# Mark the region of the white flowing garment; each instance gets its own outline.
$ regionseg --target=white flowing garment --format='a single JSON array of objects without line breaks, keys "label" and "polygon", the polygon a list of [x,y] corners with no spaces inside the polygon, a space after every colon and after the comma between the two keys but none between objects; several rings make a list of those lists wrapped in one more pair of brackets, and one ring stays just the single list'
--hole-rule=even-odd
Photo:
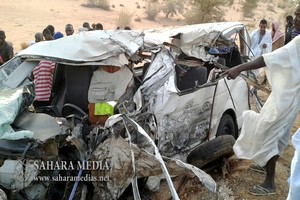
[{"label": "white flowing garment", "polygon": [[287,145],[292,127],[300,108],[300,64],[299,60],[300,56],[300,35],[283,47],[276,50],[270,53],[263,54],[264,60],[266,64],[266,68],[267,76],[272,88],[272,92],[263,107],[259,113],[250,110],[243,112],[243,124],[241,133],[233,148],[235,153],[238,158],[252,160],[261,166],[264,166],[270,158],[281,153]]},{"label": "white flowing garment", "polygon": [[293,159],[291,165],[291,174],[289,180],[289,191],[288,195],[287,200],[295,200],[299,199],[300,193],[300,128],[299,128],[292,138],[292,143],[295,149],[295,151]]},{"label": "white flowing garment", "polygon": [[[261,30],[257,29],[252,32],[251,32],[250,36],[251,40],[251,49],[253,52],[254,53],[253,57],[258,57],[263,54],[266,53],[268,53],[272,51],[272,39],[271,35],[269,31],[266,31],[265,35],[263,36],[262,37],[260,41],[259,42],[260,36],[260,31]],[[266,44],[267,46],[266,48],[262,48],[263,44]]]}]

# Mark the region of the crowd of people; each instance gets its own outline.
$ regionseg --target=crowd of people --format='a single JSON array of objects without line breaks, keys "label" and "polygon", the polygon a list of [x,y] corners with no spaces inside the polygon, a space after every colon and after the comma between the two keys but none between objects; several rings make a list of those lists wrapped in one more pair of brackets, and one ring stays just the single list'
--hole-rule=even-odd
[{"label": "crowd of people", "polygon": [[[65,32],[63,33],[59,31],[55,32],[55,27],[52,25],[48,25],[42,32],[38,32],[34,34],[34,41],[30,42],[29,42],[28,46],[30,46],[36,43],[43,41],[58,39],[65,36],[69,36],[74,34],[75,33],[74,28],[72,24],[66,24],[65,27]],[[0,30],[0,66],[12,58],[14,55],[13,47],[9,42],[5,41],[6,37],[4,30]],[[89,22],[84,22],[82,26],[78,30],[78,32],[84,31],[103,30],[103,25],[100,23],[93,23],[91,26]],[[124,26],[124,30],[131,30],[130,26],[126,26],[125,28]],[[122,29],[119,27],[117,27],[117,29]]]}]

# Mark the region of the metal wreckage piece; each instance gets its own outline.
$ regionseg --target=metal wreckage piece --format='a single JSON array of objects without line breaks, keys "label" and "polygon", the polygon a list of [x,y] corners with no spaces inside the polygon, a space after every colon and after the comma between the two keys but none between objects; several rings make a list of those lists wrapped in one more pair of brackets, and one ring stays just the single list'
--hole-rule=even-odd
[{"label": "metal wreckage piece", "polygon": [[[139,192],[137,181],[138,178],[147,177],[151,177],[151,181],[156,180],[154,184],[158,184],[161,178],[166,178],[173,199],[180,199],[172,182],[171,177],[182,175],[193,177],[197,176],[202,183],[210,190],[214,192],[216,191],[216,183],[209,175],[196,167],[176,159],[171,159],[161,156],[157,147],[148,134],[144,131],[142,127],[133,120],[124,115],[116,115],[108,119],[105,127],[99,135],[92,134],[94,138],[90,140],[99,142],[95,142],[89,143],[89,147],[80,145],[81,138],[75,138],[79,136],[75,132],[80,131],[76,128],[71,139],[82,154],[80,156],[82,160],[100,161],[106,163],[108,163],[109,167],[91,171],[91,177],[97,177],[99,181],[93,182],[96,191],[100,199],[115,199],[119,198],[128,186],[132,184],[134,199],[141,199]],[[123,138],[120,132],[120,125],[124,126],[126,138]],[[95,129],[99,129],[99,127],[95,127],[91,133],[96,133]],[[91,145],[97,148],[91,152],[91,149],[95,149]],[[108,136],[108,138],[103,141],[103,138]],[[135,143],[131,142],[135,139]],[[147,184],[151,184],[150,180]]]},{"label": "metal wreckage piece", "polygon": [[[151,185],[150,181],[157,180],[153,182],[158,185],[161,179],[166,179],[173,199],[179,199],[178,195],[171,179],[171,177],[182,175],[189,177],[198,177],[201,182],[212,192],[216,192],[216,183],[211,176],[194,166],[183,162],[181,160],[162,157],[158,148],[150,137],[139,124],[137,124],[134,120],[123,114],[111,116],[106,123],[104,128],[101,128],[103,133],[92,136],[96,137],[92,140],[100,143],[93,142],[94,149],[92,153],[91,148],[81,145],[77,138],[77,146],[80,152],[86,151],[91,153],[88,157],[87,154],[81,156],[82,159],[89,159],[92,161],[100,161],[103,163],[107,163],[109,167],[103,168],[91,171],[91,176],[96,177],[98,181],[94,181],[95,191],[98,195],[98,199],[118,199],[129,185],[132,184],[133,195],[135,200],[141,199],[138,186],[137,178],[147,177],[151,177],[146,185]],[[97,133],[99,128],[95,127]],[[82,151],[81,148],[85,149]],[[95,132],[95,130],[90,132]]]}]

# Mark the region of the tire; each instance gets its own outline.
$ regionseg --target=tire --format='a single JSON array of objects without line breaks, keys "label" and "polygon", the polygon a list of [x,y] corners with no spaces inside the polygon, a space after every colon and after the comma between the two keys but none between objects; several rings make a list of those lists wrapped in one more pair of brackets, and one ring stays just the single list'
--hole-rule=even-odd
[{"label": "tire", "polygon": [[216,137],[224,135],[231,135],[235,138],[237,138],[238,134],[237,133],[237,129],[234,121],[232,117],[232,116],[227,113],[224,113],[220,121],[217,131]]},{"label": "tire", "polygon": [[188,163],[193,165],[199,168],[201,168],[206,165],[220,158],[225,157],[229,157],[233,155],[234,154],[233,150],[233,146],[235,142],[235,138],[231,135],[224,135],[217,137],[209,141],[205,142],[195,149],[188,155],[187,160]]}]

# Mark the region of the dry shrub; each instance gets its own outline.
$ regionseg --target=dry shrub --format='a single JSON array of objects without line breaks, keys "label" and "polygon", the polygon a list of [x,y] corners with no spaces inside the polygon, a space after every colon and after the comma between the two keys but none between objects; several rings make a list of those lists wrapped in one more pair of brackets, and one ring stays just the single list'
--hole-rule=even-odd
[{"label": "dry shrub", "polygon": [[270,5],[268,5],[267,10],[273,12],[275,12],[274,6]]},{"label": "dry shrub", "polygon": [[140,9],[141,8],[140,5],[137,5],[137,8]]},{"label": "dry shrub", "polygon": [[287,6],[286,2],[281,2],[280,4],[279,2],[277,6],[282,9],[286,9],[287,7]]},{"label": "dry shrub", "polygon": [[254,10],[256,9],[258,0],[246,0],[248,1],[243,2],[242,6],[242,10],[244,17],[253,17],[254,14],[253,13]]},{"label": "dry shrub", "polygon": [[126,7],[122,4],[118,5],[121,7]]},{"label": "dry shrub", "polygon": [[254,13],[253,10],[248,10],[250,11],[246,12],[244,10],[243,15],[243,16],[247,18],[253,18],[254,17]]},{"label": "dry shrub", "polygon": [[96,7],[100,8],[104,10],[110,10],[110,5],[108,0],[87,0],[87,4],[83,5],[89,7]]},{"label": "dry shrub", "polygon": [[152,2],[148,3],[148,4],[145,12],[147,16],[147,19],[151,20],[155,20],[156,16],[157,16],[161,9],[159,4],[157,3],[153,3]]},{"label": "dry shrub", "polygon": [[166,15],[166,18],[168,18],[170,14],[172,17],[175,13],[176,16],[178,13],[183,13],[184,9],[184,1],[182,0],[167,0],[165,3],[164,8],[163,6],[163,11]]},{"label": "dry shrub", "polygon": [[141,22],[141,18],[140,17],[136,17],[134,20],[134,21],[139,22]]},{"label": "dry shrub", "polygon": [[21,42],[20,45],[22,50],[26,49],[29,45],[27,45],[29,44],[25,42]]},{"label": "dry shrub", "polygon": [[131,25],[131,21],[133,16],[133,13],[132,13],[127,10],[124,9],[120,11],[119,14],[116,24],[118,28],[119,27],[124,28],[125,26],[129,26]]},{"label": "dry shrub", "polygon": [[256,24],[252,23],[250,23],[246,26],[250,29],[252,29],[256,27]]}]

